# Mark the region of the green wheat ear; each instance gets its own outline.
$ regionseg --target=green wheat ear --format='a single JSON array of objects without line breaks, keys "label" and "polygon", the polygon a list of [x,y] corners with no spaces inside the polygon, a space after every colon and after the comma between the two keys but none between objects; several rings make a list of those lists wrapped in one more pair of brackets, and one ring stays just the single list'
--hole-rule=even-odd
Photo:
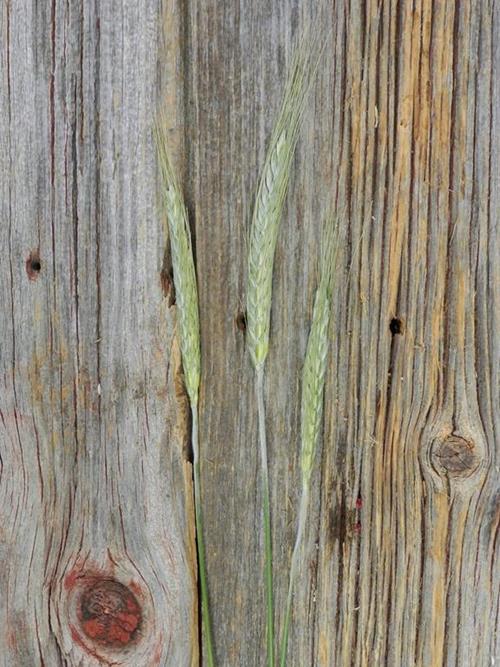
[{"label": "green wheat ear", "polygon": [[200,380],[200,337],[197,286],[188,216],[182,193],[177,181],[167,148],[167,141],[164,121],[156,127],[156,135],[163,188],[163,196],[170,240],[176,299],[179,320],[181,353],[186,389],[192,406],[197,404]]},{"label": "green wheat ear", "polygon": [[302,377],[301,432],[301,463],[303,484],[309,484],[316,449],[321,427],[325,378],[329,346],[328,333],[330,319],[333,282],[336,255],[338,248],[338,235],[335,231],[334,221],[331,219],[326,222],[323,242],[319,284],[316,291],[311,327],[309,335]]},{"label": "green wheat ear", "polygon": [[163,189],[163,198],[169,232],[179,326],[180,345],[185,386],[190,401],[192,416],[191,436],[193,453],[193,467],[195,518],[199,575],[201,594],[201,613],[206,649],[206,659],[209,667],[214,667],[215,661],[209,607],[201,497],[199,450],[198,435],[198,399],[200,380],[200,332],[196,276],[187,209],[168,153],[165,118],[161,118],[156,127],[155,131]]},{"label": "green wheat ear", "polygon": [[316,72],[321,52],[319,40],[307,33],[296,50],[277,121],[269,145],[255,200],[249,240],[247,290],[247,341],[249,353],[256,372],[255,379],[257,410],[258,414],[265,558],[264,574],[266,597],[266,638],[268,667],[274,667],[274,611],[273,594],[271,522],[264,396],[264,364],[268,353],[269,345],[273,266],[278,233],[291,171],[291,167],[307,96]]},{"label": "green wheat ear", "polygon": [[247,305],[247,345],[255,369],[264,364],[268,352],[272,293],[272,279],[275,250],[290,176],[293,157],[298,138],[308,92],[314,79],[321,53],[321,48],[317,39],[310,39],[307,34],[299,45],[293,60],[278,118],[269,145],[257,192],[250,231],[248,262]]},{"label": "green wheat ear", "polygon": [[316,290],[313,313],[302,376],[301,423],[301,451],[302,491],[299,510],[298,525],[289,574],[289,585],[280,653],[280,667],[285,667],[286,661],[293,592],[296,576],[301,544],[308,513],[310,482],[316,451],[322,425],[324,391],[329,345],[328,333],[332,303],[332,293],[339,237],[332,219],[326,222],[324,233],[319,285]]}]

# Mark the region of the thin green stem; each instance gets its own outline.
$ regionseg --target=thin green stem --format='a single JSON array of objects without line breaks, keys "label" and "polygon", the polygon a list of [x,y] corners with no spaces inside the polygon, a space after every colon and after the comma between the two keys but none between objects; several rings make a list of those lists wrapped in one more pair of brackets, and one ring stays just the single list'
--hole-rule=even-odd
[{"label": "thin green stem", "polygon": [[209,667],[215,667],[215,661],[209,607],[208,586],[207,581],[204,538],[203,533],[203,522],[201,501],[200,478],[199,452],[198,437],[198,408],[196,404],[192,404],[192,439],[195,515],[195,522],[197,546],[199,579],[200,583],[201,601],[201,611],[204,643],[206,650],[206,660]]},{"label": "thin green stem", "polygon": [[263,382],[264,378],[264,369],[262,365],[256,368],[256,394],[258,410],[259,436],[261,467],[264,537],[265,563],[264,571],[266,602],[266,627],[267,649],[267,661],[268,667],[274,667],[275,663],[274,652],[274,614],[273,591],[272,558],[272,545],[269,486],[267,446],[265,423],[265,412]]},{"label": "thin green stem", "polygon": [[280,667],[285,667],[286,663],[288,640],[292,606],[293,592],[297,571],[301,545],[307,514],[309,499],[309,483],[307,482],[303,487],[300,504],[297,534],[292,556],[289,577],[289,586],[286,605],[284,625],[280,647]]}]

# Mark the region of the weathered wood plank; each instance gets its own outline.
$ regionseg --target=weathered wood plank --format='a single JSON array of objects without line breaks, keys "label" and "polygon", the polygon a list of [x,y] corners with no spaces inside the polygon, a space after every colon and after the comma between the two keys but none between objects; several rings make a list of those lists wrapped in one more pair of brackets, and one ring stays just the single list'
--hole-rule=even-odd
[{"label": "weathered wood plank", "polygon": [[196,660],[197,629],[193,571],[189,464],[185,463],[179,410],[174,386],[180,366],[173,339],[174,317],[162,292],[160,277],[165,241],[157,210],[155,153],[151,131],[158,94],[157,64],[161,17],[158,1],[139,2],[2,3],[1,175],[2,194],[0,282],[4,307],[0,325],[2,394],[0,429],[1,461],[1,663],[11,667],[33,665],[189,665]]},{"label": "weathered wood plank", "polygon": [[[221,665],[261,665],[264,661],[262,545],[253,383],[242,329],[247,221],[295,37],[316,13],[315,2],[248,2],[124,0],[33,3],[4,1],[1,14],[0,169],[1,178],[0,281],[4,311],[0,323],[0,517],[0,654],[5,665],[93,665],[114,654],[121,665],[181,665],[197,661],[189,468],[184,451],[186,426],[173,330],[175,317],[159,284],[165,241],[157,206],[156,169],[150,129],[158,102],[168,109],[174,153],[193,219],[200,293],[203,365],[201,440],[208,566],[217,653]],[[324,442],[315,478],[311,517],[295,599],[289,665],[488,666],[500,658],[499,601],[498,316],[497,223],[500,213],[500,2],[350,1],[322,4],[320,26],[332,28],[302,133],[276,259],[273,340],[266,374],[278,617],[280,629],[300,486],[298,460],[300,377],[316,280],[322,216],[334,202],[345,234],[335,301]],[[123,653],[99,647],[94,658],[71,636],[70,621],[83,640],[74,604],[83,574],[114,578],[132,587],[144,613],[140,638]]]},{"label": "weathered wood plank", "polygon": [[[499,28],[499,3],[353,1],[326,5],[320,24],[332,26],[316,92],[308,111],[277,254],[272,348],[267,371],[268,413],[278,609],[283,609],[299,492],[298,446],[300,373],[316,278],[322,214],[333,200],[340,212],[347,204],[346,239],[336,296],[323,459],[316,476],[313,510],[296,598],[290,665],[489,665],[498,653],[499,568],[498,563],[498,347],[494,338],[498,317],[498,274],[493,262],[499,206],[498,182],[499,50],[493,39]],[[188,3],[189,40],[184,65],[189,69],[187,187],[196,224],[196,248],[200,283],[204,366],[202,433],[209,568],[218,652],[222,664],[263,665],[264,651],[261,537],[257,475],[256,415],[252,406],[251,369],[235,319],[244,302],[246,224],[267,140],[279,101],[294,34],[305,25],[316,3],[219,3]]]}]

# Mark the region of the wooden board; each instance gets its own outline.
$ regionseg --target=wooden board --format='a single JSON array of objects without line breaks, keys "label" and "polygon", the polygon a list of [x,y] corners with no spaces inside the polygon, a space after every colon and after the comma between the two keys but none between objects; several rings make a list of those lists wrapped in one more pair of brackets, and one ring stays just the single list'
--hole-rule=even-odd
[{"label": "wooden board", "polygon": [[[178,357],[151,127],[159,105],[168,110],[173,153],[192,217],[200,295],[203,367],[200,434],[209,580],[218,664],[256,666],[265,662],[258,448],[252,376],[243,329],[246,239],[255,189],[296,37],[311,20],[329,36],[301,135],[276,256],[271,349],[266,371],[278,631],[281,627],[299,492],[300,376],[317,277],[322,219],[332,205],[339,213],[344,236],[336,285],[323,440],[314,475],[311,511],[294,606],[289,665],[299,666],[490,666],[500,659],[498,327],[499,299],[497,226],[500,215],[500,3],[493,0],[475,3],[375,0],[328,3],[209,0],[121,0],[36,3],[4,1],[1,14],[0,169],[1,179],[0,458],[0,665],[182,665],[197,664],[198,629],[186,407],[180,388]],[[128,605],[129,641],[91,641],[83,597],[94,604]]]},{"label": "wooden board", "polygon": [[157,664],[187,665],[196,662],[197,642],[190,473],[184,450],[182,408],[174,390],[180,359],[173,340],[174,316],[163,293],[160,278],[165,241],[156,206],[156,159],[151,133],[152,108],[157,97],[157,37],[161,27],[157,3],[58,3],[7,2],[2,4],[1,178],[1,245],[3,256],[0,279],[3,309],[0,322],[1,370],[0,590],[1,598],[0,664],[10,667],[119,664],[136,667]]}]

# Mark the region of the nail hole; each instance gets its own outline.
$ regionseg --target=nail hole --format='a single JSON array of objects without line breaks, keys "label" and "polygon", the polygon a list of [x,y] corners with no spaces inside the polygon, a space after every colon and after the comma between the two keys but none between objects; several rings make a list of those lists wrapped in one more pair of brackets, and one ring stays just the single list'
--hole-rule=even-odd
[{"label": "nail hole", "polygon": [[29,280],[34,281],[37,279],[41,270],[41,262],[38,250],[33,250],[30,254],[26,261],[26,270]]},{"label": "nail hole", "polygon": [[392,335],[396,335],[404,333],[403,332],[403,324],[401,319],[397,318],[392,318],[389,327]]},{"label": "nail hole", "polygon": [[245,312],[240,311],[237,315],[235,319],[235,322],[238,330],[242,332],[245,332],[247,327],[247,323],[246,316]]}]

